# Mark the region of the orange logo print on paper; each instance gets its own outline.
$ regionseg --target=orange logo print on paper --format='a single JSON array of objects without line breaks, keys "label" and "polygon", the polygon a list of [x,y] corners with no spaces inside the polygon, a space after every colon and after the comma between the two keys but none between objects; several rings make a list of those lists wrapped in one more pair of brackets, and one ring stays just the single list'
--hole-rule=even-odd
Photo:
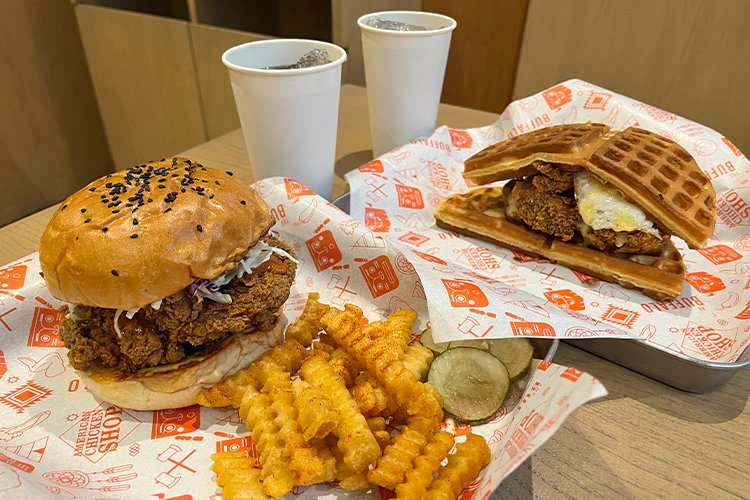
[{"label": "orange logo print on paper", "polygon": [[0,380],[7,371],[7,364],[5,358],[4,353],[1,349],[0,352]]},{"label": "orange logo print on paper", "polygon": [[424,202],[421,191],[415,187],[396,184],[396,188],[398,196],[398,203],[399,207],[405,208],[420,209],[424,208]]},{"label": "orange logo print on paper", "polygon": [[485,307],[489,305],[489,301],[484,293],[478,286],[473,283],[464,281],[445,279],[440,279],[446,289],[451,306],[456,308],[469,307]]},{"label": "orange logo print on paper", "polygon": [[387,256],[382,255],[358,267],[365,280],[373,298],[377,298],[398,288],[399,281],[394,268]]},{"label": "orange logo print on paper", "polygon": [[391,224],[386,211],[379,208],[365,207],[365,225],[374,232],[389,232]]},{"label": "orange logo print on paper", "polygon": [[595,91],[590,91],[588,96],[583,106],[584,109],[593,110],[602,110],[606,109],[606,105],[611,97],[611,94]]},{"label": "orange logo print on paper", "polygon": [[698,291],[698,292],[703,293],[711,294],[725,289],[726,287],[723,281],[718,277],[712,275],[704,271],[700,271],[686,274],[686,281]]},{"label": "orange logo print on paper", "polygon": [[556,334],[555,329],[549,324],[542,322],[531,322],[521,321],[519,322],[510,322],[511,329],[513,336],[532,337],[554,337]]},{"label": "orange logo print on paper", "polygon": [[640,315],[640,313],[616,306],[610,304],[605,312],[602,316],[601,319],[608,322],[628,328],[630,328]]},{"label": "orange logo print on paper", "polygon": [[288,178],[284,179],[287,196],[288,200],[293,200],[302,196],[315,195],[316,193],[296,180]]},{"label": "orange logo print on paper", "polygon": [[325,230],[306,241],[306,246],[310,254],[317,271],[320,272],[334,265],[342,260],[342,255],[331,231]]},{"label": "orange logo print on paper", "polygon": [[453,146],[457,149],[471,148],[473,141],[471,135],[467,132],[463,130],[448,129],[451,140]]},{"label": "orange logo print on paper", "polygon": [[568,289],[560,290],[544,292],[545,298],[550,302],[562,308],[563,308],[575,311],[580,311],[585,309],[584,299],[579,295]]},{"label": "orange logo print on paper", "polygon": [[582,371],[572,367],[566,369],[563,373],[562,372],[559,377],[575,382],[583,375]]},{"label": "orange logo print on paper", "polygon": [[17,265],[0,269],[0,292],[9,295],[14,295],[9,291],[14,290],[18,290],[22,288],[25,282],[27,267],[26,265]]},{"label": "orange logo print on paper", "polygon": [[359,167],[358,170],[363,173],[384,173],[384,168],[381,160],[374,159],[369,162]]},{"label": "orange logo print on paper", "polygon": [[711,262],[716,265],[720,265],[726,263],[735,261],[741,259],[742,255],[727,245],[720,244],[718,245],[698,249],[698,252],[701,254]]},{"label": "orange logo print on paper", "polygon": [[[738,313],[735,317],[736,319],[747,320],[745,319],[750,319],[750,301],[748,301],[748,302],[743,310]],[[1,356],[1,352],[0,350],[0,354]],[[0,376],[2,375],[0,372]]]},{"label": "orange logo print on paper", "polygon": [[563,85],[558,85],[547,90],[542,93],[544,99],[551,110],[557,110],[572,100],[572,94],[571,90]]},{"label": "orange logo print on paper", "polygon": [[420,246],[424,243],[430,240],[430,238],[421,234],[416,233],[409,231],[404,234],[398,237],[398,240],[414,246]]},{"label": "orange logo print on paper", "polygon": [[440,258],[433,255],[422,252],[415,250],[412,251],[417,255],[423,260],[444,266],[446,266],[447,262]]},{"label": "orange logo print on paper", "polygon": [[151,440],[165,437],[191,433],[200,428],[200,408],[197,404],[184,408],[153,411],[153,415]]},{"label": "orange logo print on paper", "polygon": [[55,348],[65,346],[59,337],[59,330],[62,317],[62,313],[58,310],[46,307],[36,307],[32,321],[27,342],[27,345],[31,347],[48,347]]},{"label": "orange logo print on paper", "polygon": [[21,413],[29,407],[44,399],[53,392],[49,389],[37,384],[30,380],[27,383],[1,396],[0,397],[0,403],[10,407],[16,409],[16,413]]},{"label": "orange logo print on paper", "polygon": [[740,149],[735,146],[730,140],[725,137],[722,137],[722,140],[727,147],[738,157],[744,156]]}]

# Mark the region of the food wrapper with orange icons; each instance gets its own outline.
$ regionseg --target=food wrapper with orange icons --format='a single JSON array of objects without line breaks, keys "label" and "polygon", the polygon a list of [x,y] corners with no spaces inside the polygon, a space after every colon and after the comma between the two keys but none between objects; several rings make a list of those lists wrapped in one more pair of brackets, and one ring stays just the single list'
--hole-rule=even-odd
[{"label": "food wrapper with orange icons", "polygon": [[[244,450],[256,455],[255,446],[236,410],[192,407],[146,412],[127,410],[94,398],[67,364],[67,354],[58,335],[61,315],[40,276],[36,253],[0,269],[0,415],[0,497],[59,498],[159,498],[164,499],[221,498],[211,469],[211,453]],[[417,312],[416,336],[428,323],[427,302],[419,277],[403,253],[363,223],[352,218],[295,181],[276,177],[255,184],[278,220],[273,230],[294,247],[299,258],[298,274],[283,312],[289,322],[299,316],[310,292],[319,292],[321,301],[340,308],[348,302],[360,306],[369,320],[380,319],[397,309],[411,308]],[[584,372],[537,360],[526,385],[517,387],[493,420],[472,430],[488,439],[494,459],[462,498],[484,498],[522,461],[555,432],[567,415],[589,400],[607,394],[603,386]],[[336,498],[345,494],[333,484],[294,489],[294,494],[304,498]],[[471,427],[448,425],[460,442]],[[380,498],[381,491],[375,490],[357,497]]]},{"label": "food wrapper with orange icons", "polygon": [[[750,162],[728,139],[712,129],[580,80],[571,80],[510,104],[493,125],[463,131],[441,126],[431,137],[419,138],[368,163],[346,176],[351,188],[351,215],[364,221],[375,232],[399,246],[417,270],[429,299],[433,336],[437,342],[462,338],[548,335],[564,338],[605,338],[623,336],[642,339],[663,351],[680,353],[696,359],[729,363],[738,359],[750,341]],[[634,125],[674,140],[691,153],[715,187],[717,211],[716,229],[705,248],[691,251],[677,236],[672,238],[686,265],[686,280],[681,295],[670,302],[659,302],[633,290],[599,280],[542,259],[534,258],[467,237],[459,237],[436,226],[433,214],[439,202],[451,194],[469,191],[474,185],[462,177],[464,160],[491,144],[547,126],[586,122],[603,123],[618,131]]]}]

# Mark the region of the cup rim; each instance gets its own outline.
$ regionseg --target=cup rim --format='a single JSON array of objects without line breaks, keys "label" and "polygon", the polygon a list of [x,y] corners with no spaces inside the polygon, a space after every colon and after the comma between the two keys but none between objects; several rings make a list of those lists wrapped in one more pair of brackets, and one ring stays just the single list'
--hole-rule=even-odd
[{"label": "cup rim", "polygon": [[[451,17],[441,14],[431,12],[402,10],[392,10],[390,11],[384,11],[374,12],[363,15],[358,18],[357,23],[362,30],[380,34],[387,34],[395,36],[424,37],[442,34],[453,31],[457,27],[457,22]],[[371,17],[375,17],[388,14],[386,15],[417,14],[430,16],[441,19],[449,23],[442,28],[420,31],[400,31],[377,28],[365,24],[365,20]]]},{"label": "cup rim", "polygon": [[[341,47],[332,43],[317,40],[293,38],[262,40],[248,42],[228,48],[221,56],[222,63],[229,69],[240,73],[271,76],[284,76],[310,74],[324,71],[343,64],[347,59],[347,52]],[[301,42],[313,44],[318,48],[327,48],[339,55],[330,62],[321,65],[304,68],[286,69],[275,69],[253,68],[238,65],[228,60],[228,56],[250,45],[256,46],[260,45],[283,44],[291,42]]]}]

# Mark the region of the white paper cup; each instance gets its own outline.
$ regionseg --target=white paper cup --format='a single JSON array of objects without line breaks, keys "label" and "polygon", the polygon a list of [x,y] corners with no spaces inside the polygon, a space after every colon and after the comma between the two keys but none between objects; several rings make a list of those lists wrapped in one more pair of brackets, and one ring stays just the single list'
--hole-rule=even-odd
[{"label": "white paper cup", "polygon": [[[251,42],[231,48],[223,54],[222,61],[229,71],[233,91],[253,173],[256,180],[276,176],[283,176],[296,179],[326,198],[330,198],[333,180],[341,78],[341,66],[346,59],[346,52],[336,45],[320,41],[293,39],[279,39]],[[301,56],[315,48],[327,50],[330,63],[308,68],[292,69],[265,69],[269,67],[295,64]]]},{"label": "white paper cup", "polygon": [[[378,156],[417,137],[431,134],[435,127],[452,32],[458,24],[452,18],[434,13],[410,11],[389,11],[368,14],[357,19],[361,30],[373,153]],[[368,20],[374,17],[426,27],[427,31],[399,31],[376,28],[367,25]]]}]

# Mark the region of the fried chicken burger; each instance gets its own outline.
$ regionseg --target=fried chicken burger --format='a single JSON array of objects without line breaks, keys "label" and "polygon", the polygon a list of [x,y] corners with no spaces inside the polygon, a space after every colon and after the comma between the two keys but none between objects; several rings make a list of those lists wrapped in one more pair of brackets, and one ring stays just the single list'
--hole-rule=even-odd
[{"label": "fried chicken burger", "polygon": [[686,266],[670,238],[673,234],[681,238],[692,248],[702,247],[714,231],[716,215],[714,187],[690,154],[675,142],[646,130],[631,127],[624,131],[612,131],[605,124],[573,124],[549,127],[518,136],[486,148],[465,161],[464,177],[480,184],[509,180],[503,187],[491,186],[448,197],[437,208],[435,215],[438,226],[473,236],[532,255],[541,256],[600,279],[618,283],[660,300],[676,298],[682,291]]},{"label": "fried chicken burger", "polygon": [[69,361],[91,392],[106,401],[123,407],[141,410],[174,408],[195,404],[195,394],[244,366],[281,340],[284,323],[279,309],[287,299],[297,266],[291,247],[267,233],[275,221],[264,201],[253,189],[227,172],[208,168],[184,158],[171,158],[141,165],[100,178],[66,199],[54,214],[42,237],[39,256],[44,278],[52,295],[70,304],[63,307],[62,339],[68,350]]}]

